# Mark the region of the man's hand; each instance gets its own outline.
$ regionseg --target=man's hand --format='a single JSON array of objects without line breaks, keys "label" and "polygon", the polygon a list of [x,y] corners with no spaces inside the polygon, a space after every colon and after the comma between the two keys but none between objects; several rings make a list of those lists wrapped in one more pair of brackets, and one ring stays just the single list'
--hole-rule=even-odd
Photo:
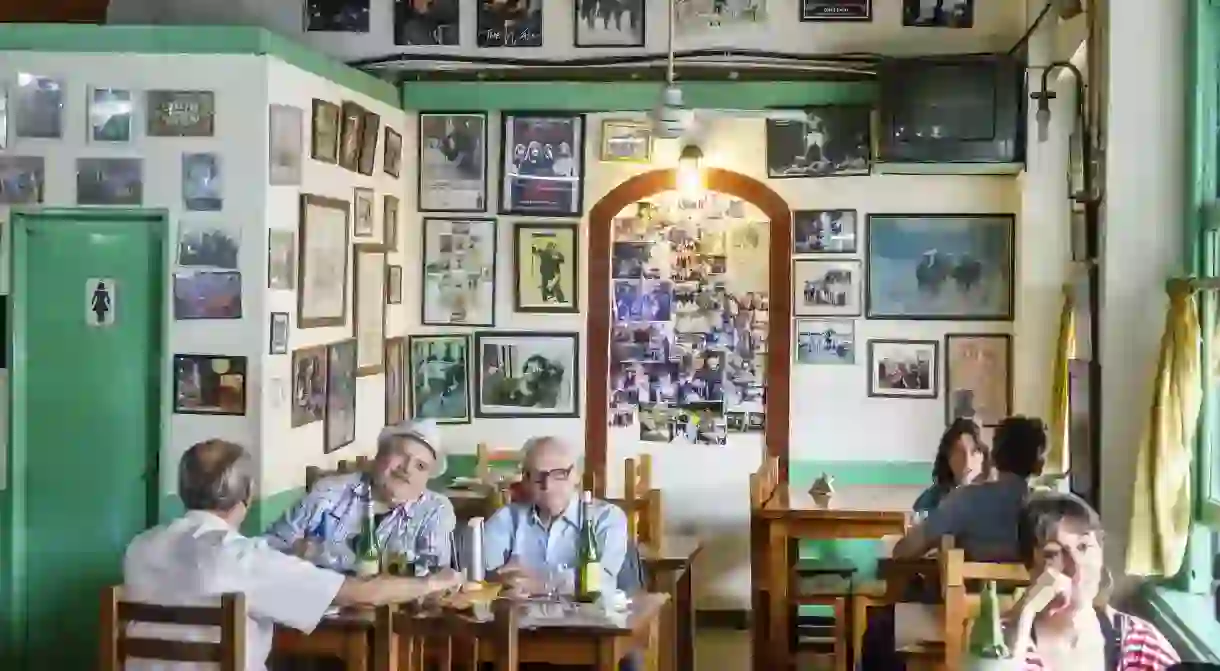
[{"label": "man's hand", "polygon": [[504,585],[511,591],[525,594],[540,593],[545,590],[543,582],[528,569],[514,558],[497,570],[495,575],[496,579]]},{"label": "man's hand", "polygon": [[455,589],[460,588],[464,582],[464,574],[451,568],[444,568],[428,577],[428,586],[431,590],[440,591]]}]

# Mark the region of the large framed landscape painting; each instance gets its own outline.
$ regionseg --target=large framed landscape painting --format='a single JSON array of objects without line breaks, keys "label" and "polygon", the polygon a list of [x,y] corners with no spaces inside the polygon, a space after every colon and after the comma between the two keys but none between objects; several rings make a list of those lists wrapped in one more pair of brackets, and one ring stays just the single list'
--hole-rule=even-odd
[{"label": "large framed landscape painting", "polygon": [[1015,217],[1010,214],[877,214],[869,216],[866,231],[867,261],[866,318],[873,319],[966,321],[1009,321],[1013,320],[1015,262],[1014,253]]}]

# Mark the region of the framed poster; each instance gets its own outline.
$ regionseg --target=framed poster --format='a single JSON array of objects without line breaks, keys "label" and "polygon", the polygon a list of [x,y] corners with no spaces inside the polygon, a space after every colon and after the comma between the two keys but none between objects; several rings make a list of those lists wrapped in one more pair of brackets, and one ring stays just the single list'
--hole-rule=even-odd
[{"label": "framed poster", "polygon": [[871,107],[857,105],[805,107],[803,120],[783,119],[766,119],[766,159],[769,179],[868,175],[871,169]]},{"label": "framed poster", "polygon": [[408,340],[409,361],[407,370],[410,380],[412,417],[433,420],[440,424],[466,424],[471,422],[470,367],[470,338],[464,335],[410,336]]},{"label": "framed poster", "polygon": [[521,47],[541,47],[543,42],[543,13],[541,0],[515,0],[509,3],[502,0],[477,0],[476,33],[476,45],[480,48]]},{"label": "framed poster", "polygon": [[422,212],[484,212],[487,208],[487,115],[480,113],[419,113],[419,154],[418,209]]},{"label": "framed poster", "polygon": [[981,426],[996,426],[1012,413],[1012,337],[1007,334],[978,334],[953,333],[945,335],[946,424],[958,418],[972,419]]},{"label": "framed poster", "polygon": [[484,331],[475,333],[475,347],[477,360],[475,417],[484,418],[574,418],[579,416],[580,402],[578,333],[518,332]]},{"label": "framed poster", "polygon": [[423,291],[421,322],[425,325],[493,326],[495,319],[496,221],[491,219],[424,218],[422,230],[423,262],[421,284]]},{"label": "framed poster", "polygon": [[939,343],[935,341],[897,340],[869,340],[868,345],[868,396],[875,397],[930,399],[938,396],[937,378]]},{"label": "framed poster", "polygon": [[353,284],[354,304],[353,317],[357,350],[357,376],[365,376],[381,373],[385,366],[384,353],[386,302],[386,285],[387,275],[385,250],[379,245],[356,245],[355,250],[355,264],[353,272]]},{"label": "framed poster", "polygon": [[356,413],[356,356],[357,344],[355,339],[347,339],[327,346],[327,368],[326,407],[324,421],[324,453],[330,453],[355,441]]},{"label": "framed poster", "polygon": [[574,19],[574,46],[579,48],[588,47],[643,47],[645,43],[645,24],[646,14],[644,1],[607,3],[600,0],[574,0],[572,4]]},{"label": "framed poster", "polygon": [[525,313],[579,313],[578,261],[579,235],[578,223],[519,223],[514,226],[514,287],[515,311]]},{"label": "framed poster", "polygon": [[310,194],[302,194],[297,246],[299,258],[298,262],[297,319],[298,329],[345,325],[347,305],[347,267],[350,244],[349,227],[349,202]]},{"label": "framed poster", "polygon": [[526,113],[504,112],[501,151],[502,172],[500,213],[531,216],[581,217],[583,204],[584,115],[536,112]]}]

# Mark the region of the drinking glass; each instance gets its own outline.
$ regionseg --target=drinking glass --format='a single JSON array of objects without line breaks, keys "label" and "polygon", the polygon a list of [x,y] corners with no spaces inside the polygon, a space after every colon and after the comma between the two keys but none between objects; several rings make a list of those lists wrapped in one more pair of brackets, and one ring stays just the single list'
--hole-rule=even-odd
[{"label": "drinking glass", "polygon": [[575,578],[572,567],[561,563],[558,567],[549,567],[544,588],[546,595],[549,599],[558,600],[575,596]]}]

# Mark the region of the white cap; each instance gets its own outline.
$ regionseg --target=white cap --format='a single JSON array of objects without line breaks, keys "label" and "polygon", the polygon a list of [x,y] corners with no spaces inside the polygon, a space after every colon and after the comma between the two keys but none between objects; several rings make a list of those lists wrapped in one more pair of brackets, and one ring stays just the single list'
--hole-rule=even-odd
[{"label": "white cap", "polygon": [[379,434],[377,444],[379,455],[394,447],[394,443],[400,439],[411,439],[424,445],[433,453],[436,463],[432,476],[436,477],[443,474],[447,467],[447,458],[441,447],[440,432],[436,422],[427,418],[418,420],[408,420],[398,424],[384,427]]}]

